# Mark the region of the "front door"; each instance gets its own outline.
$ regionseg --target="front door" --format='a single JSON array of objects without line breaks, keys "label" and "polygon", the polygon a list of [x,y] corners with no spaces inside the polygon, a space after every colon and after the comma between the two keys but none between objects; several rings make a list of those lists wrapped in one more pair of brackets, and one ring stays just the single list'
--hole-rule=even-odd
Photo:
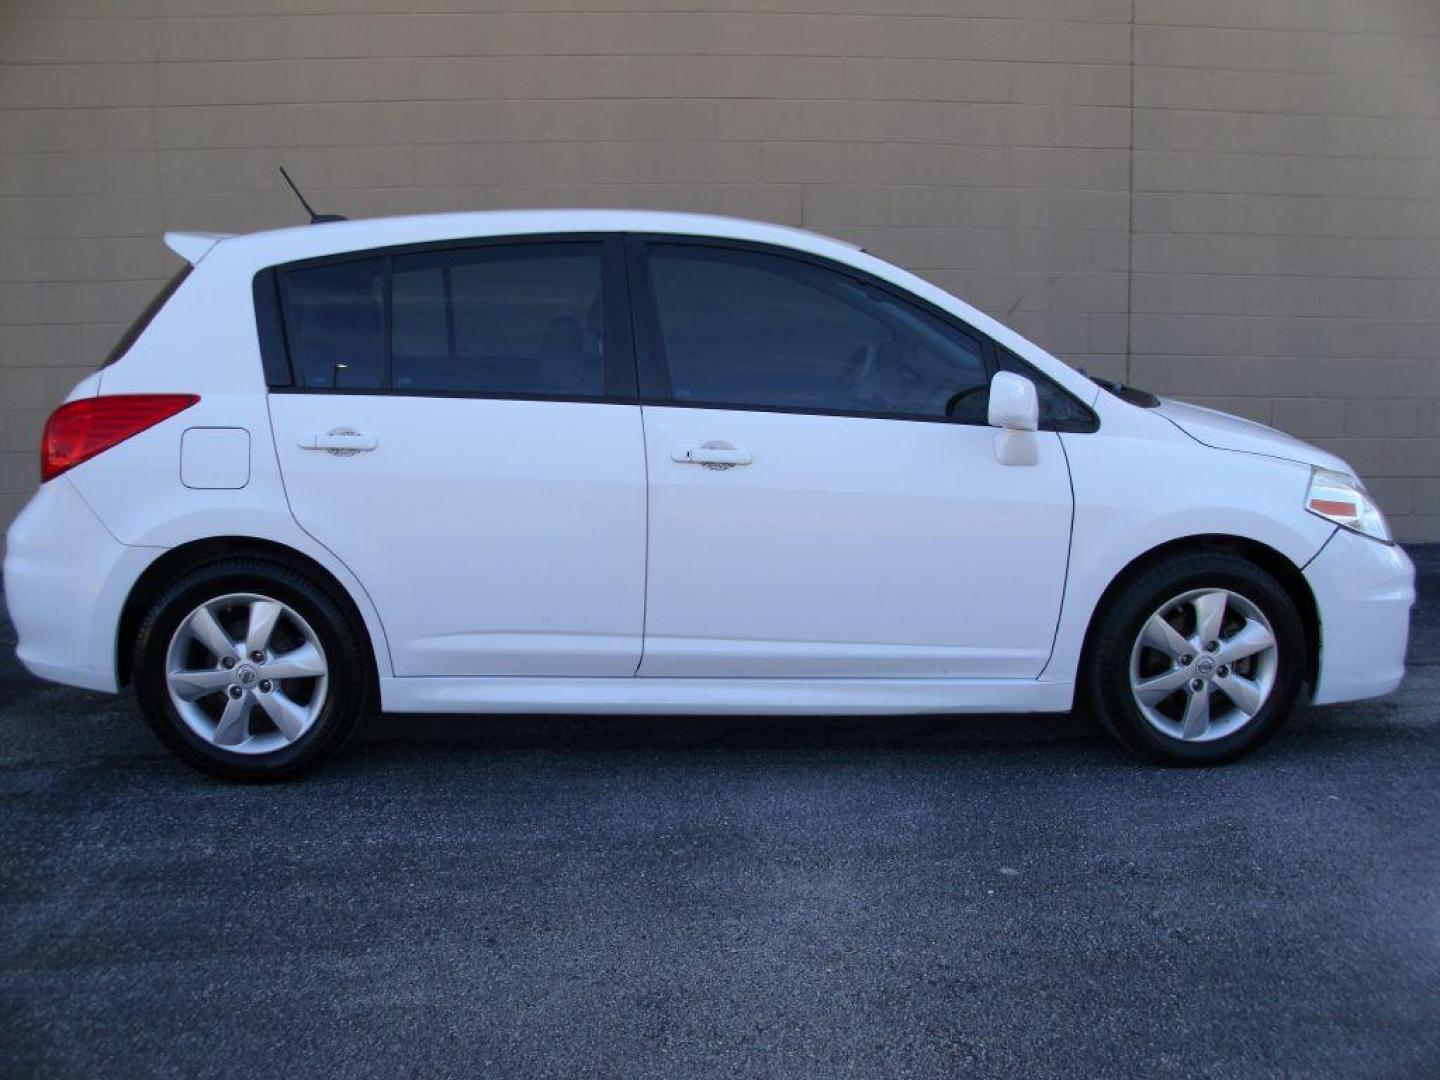
[{"label": "front door", "polygon": [[633,374],[618,242],[546,238],[382,253],[280,269],[277,281],[295,387],[270,396],[271,417],[287,494],[299,524],[346,563],[372,598],[386,631],[396,676],[632,676],[640,659],[643,623],[646,511],[645,453]]},{"label": "front door", "polygon": [[631,282],[635,286],[650,488],[646,637],[641,676],[1034,678],[1046,664],[1056,627],[1066,568],[1072,507],[1067,466],[1055,431],[1041,431],[1037,466],[1004,466],[994,457],[995,430],[983,424],[986,387],[995,363],[991,344],[935,311],[843,268],[773,251],[668,238],[632,243]]}]

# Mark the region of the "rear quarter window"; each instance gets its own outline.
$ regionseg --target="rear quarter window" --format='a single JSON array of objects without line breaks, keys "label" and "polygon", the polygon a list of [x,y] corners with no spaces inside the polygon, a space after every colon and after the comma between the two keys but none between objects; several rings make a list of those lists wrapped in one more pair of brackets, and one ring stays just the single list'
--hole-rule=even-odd
[{"label": "rear quarter window", "polygon": [[282,303],[290,356],[300,386],[314,389],[378,389],[385,385],[388,264],[385,258],[369,258],[285,271],[281,278]]}]

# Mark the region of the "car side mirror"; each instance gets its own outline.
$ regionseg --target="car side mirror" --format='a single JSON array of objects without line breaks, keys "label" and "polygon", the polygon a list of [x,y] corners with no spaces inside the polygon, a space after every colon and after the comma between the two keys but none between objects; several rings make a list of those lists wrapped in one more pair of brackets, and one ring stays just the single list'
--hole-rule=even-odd
[{"label": "car side mirror", "polygon": [[995,451],[997,460],[1003,465],[1034,465],[1038,463],[1038,450],[1039,406],[1037,389],[1032,381],[1012,372],[1001,371],[994,376],[991,383],[988,408],[988,424],[1002,429],[996,438]]}]

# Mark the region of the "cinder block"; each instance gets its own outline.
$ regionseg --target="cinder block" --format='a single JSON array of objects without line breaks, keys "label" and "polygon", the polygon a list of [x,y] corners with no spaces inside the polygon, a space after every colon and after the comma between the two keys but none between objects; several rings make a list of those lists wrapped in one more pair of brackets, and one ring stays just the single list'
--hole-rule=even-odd
[{"label": "cinder block", "polygon": [[1387,438],[1420,436],[1421,404],[1414,400],[1400,400],[1383,399],[1352,400],[1346,403],[1345,434],[1357,437],[1380,437]]},{"label": "cinder block", "polygon": [[[4,401],[7,409],[52,411],[81,379],[92,373],[98,364],[98,360],[81,366],[40,366],[22,367],[10,366],[0,367],[0,401]],[[120,328],[116,327],[117,337]]]},{"label": "cinder block", "polygon": [[10,451],[37,454],[44,426],[52,410],[17,409],[12,412],[0,413],[7,418],[0,447]]},{"label": "cinder block", "polygon": [[1397,438],[1379,438],[1381,449],[1381,467],[1375,475],[1421,478],[1440,476],[1440,439],[1424,438]]},{"label": "cinder block", "polygon": [[718,131],[716,102],[707,100],[627,99],[623,100],[544,102],[542,131],[531,128],[530,137],[542,136],[549,139],[596,141],[637,141],[694,144],[714,141]]},{"label": "cinder block", "polygon": [[[374,57],[438,57],[512,55],[530,56],[548,53],[574,53],[599,51],[597,42],[583,35],[602,20],[588,19],[578,12],[563,18],[524,12],[461,12],[458,5],[452,5],[457,11],[436,13],[432,9],[348,19],[352,35],[360,35],[358,46],[352,37],[331,46],[340,55],[355,55],[355,49]],[[622,29],[623,21],[613,17],[603,20],[604,25]],[[321,24],[327,27],[341,20],[323,18]]]},{"label": "cinder block", "polygon": [[367,56],[367,19],[338,19],[315,15],[249,14],[242,16],[229,16],[217,13],[195,18],[170,18],[158,20],[151,31],[161,61],[264,61],[276,59],[313,60]]},{"label": "cinder block", "polygon": [[[1433,320],[1440,319],[1440,280],[1433,278],[1400,278],[1385,283],[1390,295],[1391,313],[1397,317]],[[1364,284],[1374,287],[1382,286],[1380,282],[1368,282]],[[1375,314],[1386,314],[1383,309],[1377,308]]]},{"label": "cinder block", "polygon": [[1314,277],[1271,275],[1246,275],[1244,279],[1244,309],[1247,314],[1283,316],[1317,316],[1321,314],[1321,279]]},{"label": "cinder block", "polygon": [[1080,106],[1129,106],[1131,99],[1131,74],[1129,66],[1117,64],[1017,63],[1010,65],[1014,100],[1027,103],[1062,104]]},{"label": "cinder block", "polygon": [[1125,316],[1119,320],[1119,330],[1111,333],[1119,333],[1121,343],[1118,351],[1124,352],[1124,341],[1128,333],[1128,278],[1124,273],[1078,271],[1049,276],[1050,303],[1055,311],[1090,313],[1094,315]]},{"label": "cinder block", "polygon": [[0,451],[0,495],[13,496],[29,494],[38,484],[38,451],[20,452]]},{"label": "cinder block", "polygon": [[16,196],[0,199],[0,236],[8,240],[81,239],[116,236],[129,236],[154,239],[165,227],[158,192],[125,196],[90,195],[80,196],[48,195]]},{"label": "cinder block", "polygon": [[154,153],[147,151],[131,151],[92,153],[7,153],[0,149],[0,196],[115,195],[133,195],[154,191]]},{"label": "cinder block", "polygon": [[1435,537],[1440,535],[1440,515],[1431,515],[1415,514],[1391,516],[1387,514],[1387,520],[1391,528],[1392,534],[1397,542],[1403,544],[1434,542]]},{"label": "cinder block", "polygon": [[1131,302],[1135,311],[1145,313],[1201,313],[1213,315],[1231,315],[1244,311],[1244,291],[1247,278],[1237,275],[1137,272],[1131,278]]},{"label": "cinder block", "polygon": [[1412,486],[1410,512],[1420,514],[1433,516],[1440,525],[1440,477],[1431,477],[1414,478]]},{"label": "cinder block", "polygon": [[81,63],[77,64],[16,64],[0,65],[0,100],[8,108],[81,108],[140,107],[155,104],[156,92],[153,66],[148,64]]},{"label": "cinder block", "polygon": [[1128,318],[1122,313],[1097,313],[1088,315],[1088,351],[1092,353],[1125,354],[1129,341]]},{"label": "cinder block", "polygon": [[54,14],[38,6],[15,5],[20,16],[0,18],[0,64],[58,64],[149,63],[157,57],[157,41],[153,26],[141,19],[97,17],[81,18],[25,17],[29,15]]},{"label": "cinder block", "polygon": [[883,45],[884,55],[897,58],[937,58],[1012,61],[1018,60],[1045,61],[1053,57],[1051,24],[1040,20],[956,17],[912,17],[876,20],[874,25]]},{"label": "cinder block", "polygon": [[146,108],[58,108],[39,107],[30,109],[10,108],[0,109],[0,149],[11,152],[70,152],[74,153],[117,152],[153,149],[155,142],[150,109]]},{"label": "cinder block", "polygon": [[1131,27],[1110,23],[1075,21],[1049,23],[1052,59],[1059,61],[1090,64],[1129,65],[1131,49]]},{"label": "cinder block", "polygon": [[[830,96],[913,101],[998,102],[1012,100],[1011,65],[991,62],[950,60],[907,60],[863,58],[843,61],[843,82],[838,86],[826,86]],[[781,79],[771,78],[771,91],[795,93],[793,79],[778,70]],[[1023,101],[1036,99],[1019,97]]]},{"label": "cinder block", "polygon": [[1420,481],[1414,478],[1398,477],[1372,476],[1362,478],[1371,494],[1379,504],[1388,519],[1402,517],[1415,512],[1414,499],[1416,486]]},{"label": "cinder block", "polygon": [[1347,404],[1343,401],[1309,398],[1278,398],[1273,403],[1273,424],[1281,430],[1302,438],[1332,437],[1344,435],[1346,431],[1345,417]]}]

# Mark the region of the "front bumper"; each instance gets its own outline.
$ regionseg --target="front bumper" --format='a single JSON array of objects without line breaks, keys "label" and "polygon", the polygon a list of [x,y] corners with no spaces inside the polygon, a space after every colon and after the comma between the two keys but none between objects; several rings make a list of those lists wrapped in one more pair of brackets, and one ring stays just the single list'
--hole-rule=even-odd
[{"label": "front bumper", "polygon": [[1401,547],[1384,545],[1345,529],[1338,529],[1303,571],[1317,602],[1321,638],[1318,674],[1312,700],[1317,705],[1386,695],[1396,688],[1404,675],[1410,611],[1416,596],[1414,565]]},{"label": "front bumper", "polygon": [[122,607],[139,575],[163,549],[123,545],[111,535],[68,479],[62,477],[43,485],[10,526],[4,563],[5,600],[18,635],[17,656],[27,669],[41,678],[88,689],[113,692],[117,690],[116,639]]}]

